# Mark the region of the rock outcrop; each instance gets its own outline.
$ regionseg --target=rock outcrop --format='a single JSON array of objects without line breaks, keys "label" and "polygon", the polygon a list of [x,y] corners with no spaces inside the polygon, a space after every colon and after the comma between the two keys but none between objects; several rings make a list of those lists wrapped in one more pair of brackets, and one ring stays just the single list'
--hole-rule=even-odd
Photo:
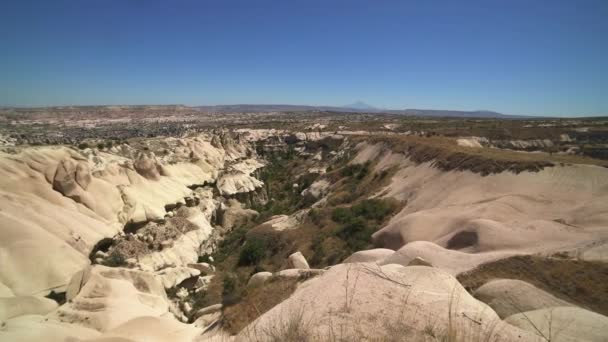
[{"label": "rock outcrop", "polygon": [[374,264],[346,264],[335,266],[321,276],[303,283],[292,296],[263,315],[242,331],[242,336],[253,336],[260,341],[269,341],[274,336],[283,336],[294,329],[299,329],[302,333],[324,341],[331,336],[346,340],[385,339],[394,338],[410,340],[424,339],[432,326],[434,336],[456,336],[463,341],[480,335],[491,340],[499,339],[504,340],[537,341],[536,335],[505,323],[488,306],[469,295],[452,276],[436,268],[424,267],[405,267],[397,265],[378,266]]}]

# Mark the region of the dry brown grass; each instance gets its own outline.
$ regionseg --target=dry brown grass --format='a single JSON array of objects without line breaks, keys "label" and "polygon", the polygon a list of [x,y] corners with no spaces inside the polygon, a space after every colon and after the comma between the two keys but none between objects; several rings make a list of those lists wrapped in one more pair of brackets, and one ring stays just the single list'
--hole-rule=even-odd
[{"label": "dry brown grass", "polygon": [[369,137],[358,137],[354,139],[371,143],[385,143],[394,152],[404,153],[417,163],[430,162],[435,166],[444,171],[457,170],[467,170],[484,175],[506,171],[517,173],[525,171],[538,171],[546,167],[561,164],[587,164],[608,167],[608,161],[595,159],[583,156],[552,154],[541,152],[530,153],[492,148],[475,148],[459,146],[454,138],[442,137],[437,136],[429,137],[382,135],[377,135]]},{"label": "dry brown grass", "polygon": [[263,286],[251,289],[247,289],[241,301],[234,305],[226,307],[224,310],[223,325],[226,330],[233,334],[240,332],[243,328],[263,314],[290,296],[295,291],[298,282],[294,279],[277,278],[273,277],[267,282]]},{"label": "dry brown grass", "polygon": [[483,265],[469,272],[462,274],[457,277],[463,286],[469,290],[474,290],[494,278],[518,279],[529,283],[567,301],[581,306],[604,315],[608,315],[608,267],[607,263],[568,259],[548,258],[536,256],[515,256]]}]

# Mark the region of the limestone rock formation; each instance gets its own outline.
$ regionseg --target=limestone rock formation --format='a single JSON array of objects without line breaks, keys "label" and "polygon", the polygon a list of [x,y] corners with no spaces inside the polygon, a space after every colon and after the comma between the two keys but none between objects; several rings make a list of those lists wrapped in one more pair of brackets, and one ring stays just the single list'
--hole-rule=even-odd
[{"label": "limestone rock formation", "polygon": [[518,313],[553,307],[564,306],[572,306],[571,304],[552,295],[524,281],[512,279],[496,279],[488,282],[477,289],[474,294],[476,298],[484,302],[494,309],[501,318],[505,318]]},{"label": "limestone rock formation", "polygon": [[422,267],[405,267],[397,265],[378,266],[374,264],[345,264],[335,266],[321,276],[303,283],[292,296],[263,315],[243,330],[242,336],[252,335],[261,341],[268,341],[272,339],[268,332],[279,335],[296,326],[310,336],[323,340],[338,332],[337,338],[351,340],[394,338],[410,340],[423,339],[431,326],[436,336],[456,336],[463,341],[480,335],[490,339],[533,341],[540,340],[535,335],[505,323],[486,305],[469,295],[452,276],[436,268]]},{"label": "limestone rock formation", "polygon": [[253,288],[261,286],[273,276],[274,275],[270,272],[259,272],[252,275],[247,284],[248,289],[249,288]]},{"label": "limestone rock formation", "polygon": [[299,251],[292,254],[287,258],[289,258],[289,262],[292,268],[297,269],[308,269],[310,268],[305,258],[300,251]]},{"label": "limestone rock formation", "polygon": [[584,341],[597,342],[604,341],[608,335],[608,317],[577,307],[552,307],[519,313],[508,317],[504,320],[508,323],[542,336],[543,340],[558,341]]},{"label": "limestone rock formation", "polygon": [[168,312],[168,303],[163,285],[153,274],[146,272],[121,268],[113,268],[97,265],[87,270],[89,276],[73,278],[73,281],[78,282],[79,291],[65,304],[48,317],[61,322],[76,324],[103,332],[114,328],[132,319],[143,316],[152,316],[159,317]]}]

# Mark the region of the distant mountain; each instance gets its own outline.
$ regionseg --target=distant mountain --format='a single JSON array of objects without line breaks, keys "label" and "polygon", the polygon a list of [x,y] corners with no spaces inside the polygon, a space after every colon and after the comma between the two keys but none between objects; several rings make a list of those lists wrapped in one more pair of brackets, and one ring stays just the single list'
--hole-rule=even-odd
[{"label": "distant mountain", "polygon": [[387,113],[414,116],[444,117],[458,117],[463,118],[467,117],[474,118],[524,118],[528,116],[521,116],[504,114],[492,111],[483,110],[471,111],[445,110],[419,109],[406,109],[404,110],[388,110]]},{"label": "distant mountain", "polygon": [[183,105],[137,105],[105,106],[101,105],[95,106],[69,106],[35,107],[31,108],[21,107],[0,107],[0,111],[29,112],[51,111],[66,112],[77,112],[82,110],[115,111],[127,110],[132,111],[166,111],[170,112],[179,111],[187,111],[191,110],[196,111],[221,114],[226,113],[298,112],[321,112],[354,113],[387,114],[424,117],[444,117],[467,118],[502,118],[506,119],[527,118],[532,118],[532,116],[527,116],[509,115],[487,110],[468,111],[448,110],[418,109],[400,109],[394,110],[377,108],[363,102],[359,101],[343,107],[333,106],[316,106],[300,105],[278,104],[237,104],[231,105],[197,106],[192,107]]},{"label": "distant mountain", "polygon": [[251,113],[276,111],[277,112],[294,112],[317,111],[355,113],[372,113],[383,114],[381,113],[410,116],[431,117],[494,118],[525,118],[530,116],[523,116],[509,115],[487,110],[468,111],[448,110],[418,109],[400,109],[394,110],[377,108],[363,102],[356,102],[352,104],[343,107],[327,106],[288,105],[282,104],[257,104],[253,105],[249,104],[224,105],[210,106],[203,106],[195,107],[200,110],[208,112],[222,113],[239,112],[251,112]]},{"label": "distant mountain", "polygon": [[366,110],[375,111],[379,109],[362,101],[357,101],[357,102],[347,105],[343,106],[344,108],[360,110]]}]

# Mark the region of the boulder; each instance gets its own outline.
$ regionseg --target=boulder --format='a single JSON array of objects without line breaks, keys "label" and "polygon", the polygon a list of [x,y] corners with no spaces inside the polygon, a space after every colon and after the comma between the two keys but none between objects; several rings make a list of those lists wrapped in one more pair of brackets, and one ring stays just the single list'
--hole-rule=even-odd
[{"label": "boulder", "polygon": [[321,269],[288,269],[286,270],[282,270],[274,274],[274,276],[283,278],[298,279],[305,279],[313,277],[324,273],[326,271]]},{"label": "boulder", "polygon": [[512,279],[496,279],[488,282],[481,286],[474,292],[474,296],[478,299],[484,302],[494,309],[501,318],[505,318],[523,311],[531,311],[539,309],[561,306],[570,306],[572,305],[524,281]]},{"label": "boulder", "polygon": [[259,272],[254,274],[253,274],[249,280],[247,286],[249,288],[253,288],[261,286],[274,275],[270,272]]},{"label": "boulder", "polygon": [[202,275],[206,275],[211,274],[215,272],[215,268],[214,266],[209,264],[210,263],[189,263],[187,266],[191,268],[199,270]]},{"label": "boulder", "polygon": [[136,270],[121,268],[113,268],[94,264],[83,276],[73,276],[71,283],[79,283],[68,286],[74,290],[70,293],[74,296],[75,289],[80,288],[76,295],[46,317],[50,320],[75,324],[101,331],[106,331],[141,316],[147,316],[158,317],[168,312],[168,302],[164,288],[159,279],[150,273]]},{"label": "boulder", "polygon": [[308,269],[310,268],[306,260],[300,251],[297,252],[292,254],[288,257],[291,268],[298,269]]}]

